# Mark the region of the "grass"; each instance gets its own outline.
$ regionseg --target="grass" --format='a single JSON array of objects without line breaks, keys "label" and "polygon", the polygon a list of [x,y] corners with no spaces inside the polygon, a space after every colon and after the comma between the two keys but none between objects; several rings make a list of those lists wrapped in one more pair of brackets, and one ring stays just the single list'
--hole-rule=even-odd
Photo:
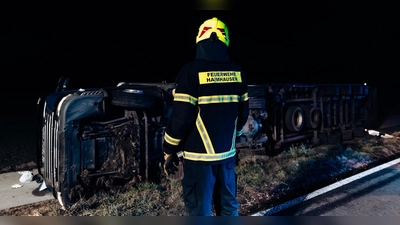
[{"label": "grass", "polygon": [[142,183],[125,193],[120,193],[113,195],[101,192],[89,199],[82,199],[76,203],[70,208],[61,214],[65,216],[77,216],[81,215],[90,216],[184,216],[184,209],[182,195],[182,188],[180,184],[180,180],[173,180],[168,183],[168,189],[166,186],[158,184],[146,182]]}]

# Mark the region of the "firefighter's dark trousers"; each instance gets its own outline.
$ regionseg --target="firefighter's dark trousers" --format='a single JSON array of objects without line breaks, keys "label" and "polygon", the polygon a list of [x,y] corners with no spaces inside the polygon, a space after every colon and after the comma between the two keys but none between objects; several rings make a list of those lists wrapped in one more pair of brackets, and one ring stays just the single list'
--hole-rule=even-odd
[{"label": "firefighter's dark trousers", "polygon": [[206,165],[197,163],[189,160],[185,160],[184,165],[184,177],[182,181],[185,206],[190,216],[211,216],[213,208],[211,207],[214,205],[215,212],[217,216],[238,216],[238,209],[239,205],[236,196],[237,187],[236,186],[235,160],[229,160],[221,164],[215,165]]}]

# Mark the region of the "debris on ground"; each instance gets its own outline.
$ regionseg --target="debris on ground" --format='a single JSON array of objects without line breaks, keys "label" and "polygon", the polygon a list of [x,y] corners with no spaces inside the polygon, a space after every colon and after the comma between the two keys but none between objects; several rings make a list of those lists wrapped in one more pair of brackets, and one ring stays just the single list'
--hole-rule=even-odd
[{"label": "debris on ground", "polygon": [[14,189],[15,189],[23,187],[23,184],[15,184],[11,186],[13,190]]},{"label": "debris on ground", "polygon": [[370,130],[366,129],[366,131],[367,131],[369,135],[374,136],[376,136],[384,138],[395,138],[395,136],[384,133],[374,130]]},{"label": "debris on ground", "polygon": [[34,174],[30,171],[19,171],[18,173],[22,175],[19,179],[20,182],[23,183],[29,182],[32,181],[33,175]]}]

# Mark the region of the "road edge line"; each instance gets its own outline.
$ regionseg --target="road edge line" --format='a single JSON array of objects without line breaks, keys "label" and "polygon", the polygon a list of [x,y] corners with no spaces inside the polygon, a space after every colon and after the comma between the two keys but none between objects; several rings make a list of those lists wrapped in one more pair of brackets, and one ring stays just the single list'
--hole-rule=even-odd
[{"label": "road edge line", "polygon": [[267,216],[278,212],[282,210],[301,203],[325,193],[359,179],[376,172],[383,169],[387,168],[398,163],[400,163],[400,158],[393,160],[383,164],[370,169],[354,175],[317,190],[294,199],[268,209],[251,215],[249,216]]}]

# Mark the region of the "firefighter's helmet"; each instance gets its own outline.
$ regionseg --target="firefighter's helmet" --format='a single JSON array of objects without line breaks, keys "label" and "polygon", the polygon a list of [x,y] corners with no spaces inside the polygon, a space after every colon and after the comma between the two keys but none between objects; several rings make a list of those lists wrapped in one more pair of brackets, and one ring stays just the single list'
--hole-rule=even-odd
[{"label": "firefighter's helmet", "polygon": [[196,44],[200,41],[210,38],[212,35],[212,33],[215,33],[218,39],[224,43],[228,46],[229,46],[229,35],[227,26],[222,21],[215,17],[211,18],[213,19],[209,19],[204,22],[199,28],[199,30],[198,34],[196,38]]}]

